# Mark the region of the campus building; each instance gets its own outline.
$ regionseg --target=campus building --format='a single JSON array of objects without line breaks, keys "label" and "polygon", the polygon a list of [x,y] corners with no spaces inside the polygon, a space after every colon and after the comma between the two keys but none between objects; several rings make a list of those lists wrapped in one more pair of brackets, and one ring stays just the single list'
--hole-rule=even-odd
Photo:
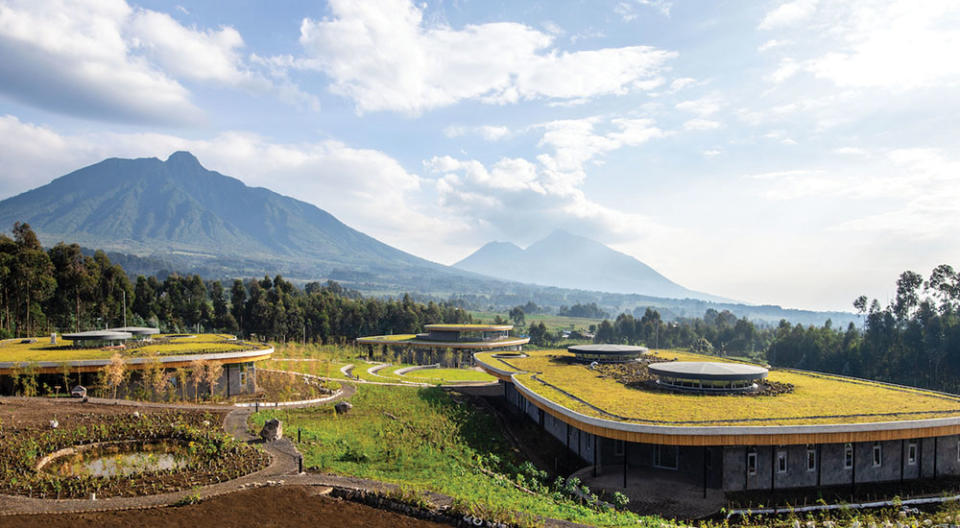
[{"label": "campus building", "polygon": [[[197,361],[219,364],[223,370],[215,385],[214,393],[226,397],[257,392],[256,363],[271,358],[273,347],[240,341],[231,335],[209,334],[187,335],[159,335],[156,329],[128,327],[124,328],[82,332],[46,338],[11,339],[0,341],[0,394],[14,394],[16,377],[33,376],[51,388],[59,386],[66,392],[72,387],[63,387],[66,377],[71,385],[95,386],[99,373],[110,364],[112,355],[119,351],[123,357],[125,370],[131,374],[119,393],[136,389],[144,371],[158,367],[163,369],[173,390],[192,396],[193,387],[189,382],[181,388],[176,369],[192,369]],[[204,391],[205,383],[198,390]]]},{"label": "campus building", "polygon": [[[768,490],[811,490],[813,496],[824,488],[960,476],[960,396],[820,373],[775,369],[682,352],[655,352],[619,364],[583,363],[582,350],[530,352],[509,357],[487,353],[476,353],[476,364],[501,381],[504,397],[514,411],[539,424],[588,466],[592,477],[603,478],[626,491],[643,479],[679,480],[704,493]],[[622,347],[612,346],[607,357],[624,354]],[[594,355],[603,354],[604,344],[586,350]]]},{"label": "campus building", "polygon": [[425,333],[359,337],[355,343],[371,348],[376,347],[393,349],[407,362],[418,364],[436,363],[448,351],[456,357],[472,361],[472,354],[481,351],[504,352],[520,352],[523,346],[529,342],[529,337],[509,335],[514,325],[478,324],[429,324],[424,326]]}]

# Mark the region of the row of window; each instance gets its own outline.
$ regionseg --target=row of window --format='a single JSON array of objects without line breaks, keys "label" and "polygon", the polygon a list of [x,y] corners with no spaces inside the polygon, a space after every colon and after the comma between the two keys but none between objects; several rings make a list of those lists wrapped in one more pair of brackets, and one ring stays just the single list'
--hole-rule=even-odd
[{"label": "row of window", "polygon": [[[906,460],[907,465],[916,465],[918,458],[918,444],[916,440],[910,440],[907,447]],[[817,450],[812,446],[808,446],[806,452],[806,469],[811,472],[817,470]],[[786,473],[788,468],[787,459],[788,451],[781,449],[776,452],[776,469],[778,473]],[[883,446],[878,442],[874,442],[872,452],[872,466],[878,468],[883,466]],[[750,475],[757,474],[758,454],[754,448],[747,452],[747,470]],[[852,469],[854,462],[854,449],[852,443],[845,443],[844,448],[844,469]],[[960,461],[960,441],[957,445],[957,460]]]}]

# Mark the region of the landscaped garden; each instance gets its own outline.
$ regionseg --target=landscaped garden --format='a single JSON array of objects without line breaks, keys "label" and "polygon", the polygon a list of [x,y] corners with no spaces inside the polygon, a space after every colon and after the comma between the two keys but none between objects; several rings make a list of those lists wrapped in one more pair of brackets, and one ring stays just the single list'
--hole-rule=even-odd
[{"label": "landscaped garden", "polygon": [[[241,442],[222,431],[222,414],[190,412],[117,410],[90,405],[75,403],[42,403],[27,400],[30,405],[0,407],[0,493],[45,498],[80,498],[142,495],[176,491],[229,480],[259,470],[267,465],[269,458],[264,451]],[[24,414],[33,415],[23,420]]]},{"label": "landscaped garden", "polygon": [[361,385],[352,400],[354,409],[345,415],[337,415],[330,406],[306,409],[261,412],[252,417],[256,428],[271,418],[279,418],[287,431],[301,430],[298,446],[310,470],[362,477],[403,485],[410,493],[433,491],[454,497],[458,509],[486,519],[512,520],[525,525],[536,525],[538,515],[601,526],[635,526],[640,522],[657,523],[657,519],[639,517],[631,513],[583,505],[562,480],[550,482],[544,473],[520,457],[505,438],[495,418],[440,388],[395,387]]}]

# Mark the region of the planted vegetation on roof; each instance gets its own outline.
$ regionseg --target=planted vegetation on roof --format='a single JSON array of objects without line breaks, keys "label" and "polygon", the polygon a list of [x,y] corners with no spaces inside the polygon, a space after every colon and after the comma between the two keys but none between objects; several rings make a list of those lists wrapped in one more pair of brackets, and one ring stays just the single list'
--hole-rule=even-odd
[{"label": "planted vegetation on roof", "polygon": [[[480,362],[498,369],[515,372],[518,381],[533,392],[574,411],[590,416],[619,421],[657,425],[683,426],[839,424],[911,420],[960,416],[960,398],[934,392],[830,375],[788,370],[770,370],[769,381],[794,385],[793,393],[748,397],[673,393],[628,386],[613,379],[603,377],[600,371],[570,361],[572,355],[562,350],[529,352],[527,358],[496,359],[492,353],[476,354]],[[670,350],[655,352],[657,356],[667,359],[725,361],[720,358]]]}]

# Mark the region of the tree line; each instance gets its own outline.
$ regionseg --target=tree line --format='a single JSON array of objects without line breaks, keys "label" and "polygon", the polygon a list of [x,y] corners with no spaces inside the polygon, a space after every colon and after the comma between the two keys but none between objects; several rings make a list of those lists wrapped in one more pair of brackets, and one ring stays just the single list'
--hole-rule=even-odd
[{"label": "tree line", "polygon": [[223,331],[279,341],[300,340],[326,343],[354,338],[363,335],[418,332],[429,323],[468,323],[472,321],[470,314],[458,306],[442,302],[416,303],[408,294],[399,299],[366,298],[333,282],[311,282],[301,288],[280,276],[244,280],[236,279],[224,286],[220,281],[205,281],[198,275],[171,274],[164,278],[139,276],[132,282],[121,266],[112,263],[103,250],[84,256],[80,245],[60,243],[45,251],[29,224],[16,223],[13,230],[13,238],[0,234],[0,333],[3,337],[43,335],[54,331],[69,332],[120,326],[124,324],[156,326],[165,332]]}]

